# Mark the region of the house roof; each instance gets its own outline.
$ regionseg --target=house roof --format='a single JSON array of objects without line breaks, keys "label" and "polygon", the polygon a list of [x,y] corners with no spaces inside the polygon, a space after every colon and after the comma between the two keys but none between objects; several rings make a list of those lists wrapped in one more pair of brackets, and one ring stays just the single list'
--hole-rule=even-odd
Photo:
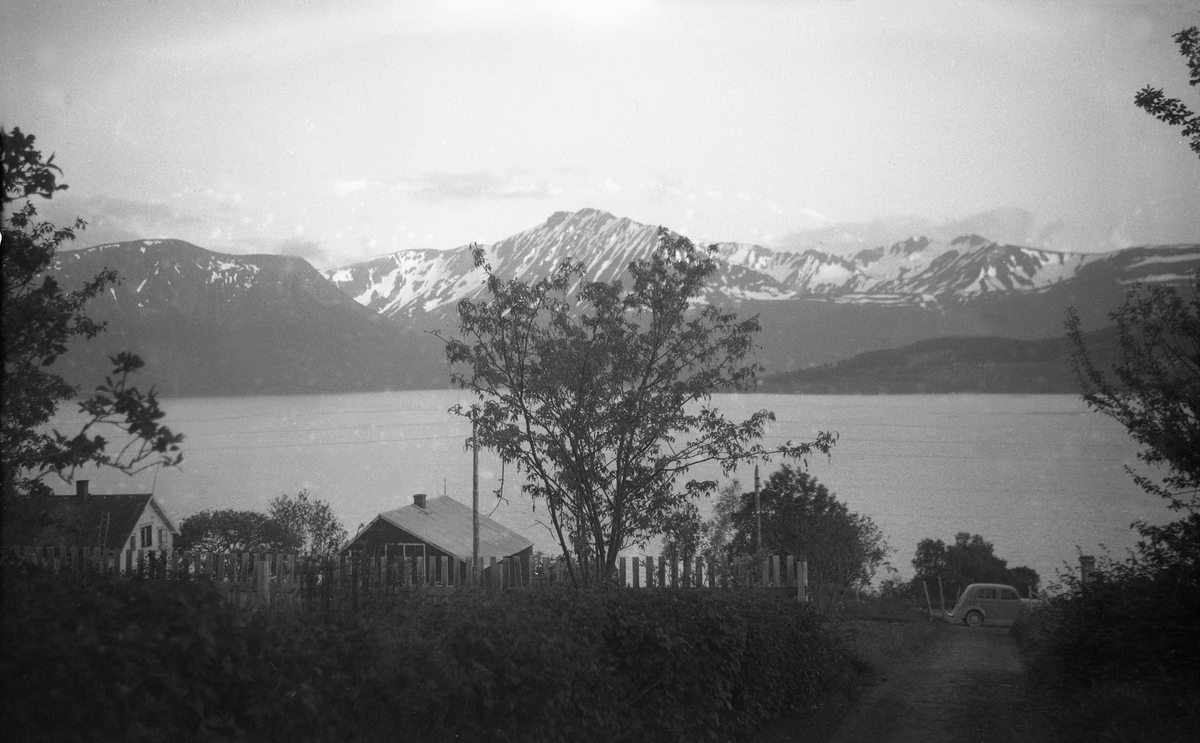
[{"label": "house roof", "polygon": [[[88,495],[82,499],[77,496],[47,496],[47,513],[68,528],[75,527],[82,543],[88,546],[98,546],[108,549],[123,549],[129,537],[137,526],[147,504],[151,504],[173,533],[177,533],[177,529],[155,501],[152,494],[140,494]],[[15,522],[5,524],[4,541],[7,546],[35,546],[41,540],[45,524]],[[108,527],[103,544],[97,544],[106,512],[108,516]]]},{"label": "house roof", "polygon": [[[448,496],[429,498],[424,509],[413,504],[382,513],[377,517],[402,529],[423,541],[463,560],[470,558],[473,552],[472,508]],[[479,518],[479,555],[484,556],[508,557],[534,545],[533,541],[481,514]]]}]

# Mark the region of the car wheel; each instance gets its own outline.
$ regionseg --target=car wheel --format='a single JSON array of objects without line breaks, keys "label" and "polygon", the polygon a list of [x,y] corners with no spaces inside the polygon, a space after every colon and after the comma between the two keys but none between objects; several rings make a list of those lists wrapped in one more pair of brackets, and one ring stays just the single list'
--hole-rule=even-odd
[{"label": "car wheel", "polygon": [[983,615],[977,611],[972,611],[966,615],[965,620],[968,625],[972,627],[979,627],[983,625],[984,621]]}]

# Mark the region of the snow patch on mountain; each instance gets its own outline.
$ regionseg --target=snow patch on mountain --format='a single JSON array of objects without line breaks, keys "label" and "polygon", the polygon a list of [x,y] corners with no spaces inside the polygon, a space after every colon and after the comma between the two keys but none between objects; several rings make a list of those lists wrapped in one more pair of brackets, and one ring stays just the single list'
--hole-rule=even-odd
[{"label": "snow patch on mountain", "polygon": [[[1093,264],[1114,260],[1116,270],[1127,271],[1153,262],[1200,263],[1200,248],[1146,248],[1152,252],[1133,260],[1131,253],[1073,253],[998,243],[973,233],[946,240],[915,236],[891,245],[862,250],[849,257],[811,249],[797,252],[743,243],[718,243],[713,246],[719,267],[705,294],[705,301],[780,300],[823,297],[841,303],[934,306],[1014,293],[1039,292],[1074,278]],[[568,258],[580,264],[586,281],[610,281],[625,277],[630,262],[648,258],[657,245],[657,228],[591,208],[575,212],[556,212],[547,222],[483,248],[483,255],[499,278],[533,281],[547,276]],[[420,250],[404,251],[370,262],[329,270],[324,275],[359,303],[389,317],[451,310],[459,300],[484,296],[484,271],[475,268],[469,247],[443,251]]]}]

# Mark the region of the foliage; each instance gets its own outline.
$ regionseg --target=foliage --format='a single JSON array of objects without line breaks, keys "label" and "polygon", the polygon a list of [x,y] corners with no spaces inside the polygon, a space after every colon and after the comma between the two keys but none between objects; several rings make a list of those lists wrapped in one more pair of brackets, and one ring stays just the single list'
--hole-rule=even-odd
[{"label": "foliage", "polygon": [[6,574],[3,586],[2,700],[5,733],[20,740],[151,740],[488,741],[740,740],[773,718],[807,711],[822,692],[854,683],[862,669],[810,610],[792,600],[734,591],[533,591],[468,594],[386,615],[321,622],[304,613],[248,616],[234,612],[206,583],[133,582],[82,586]]},{"label": "foliage", "polygon": [[[1191,139],[1189,147],[1200,157],[1200,115],[1194,112],[1180,100],[1175,98],[1167,98],[1161,88],[1153,88],[1147,84],[1135,96],[1135,105],[1167,124],[1171,126],[1182,126],[1181,136]],[[1200,85],[1200,29],[1194,26],[1177,33],[1173,36],[1189,69],[1189,85],[1193,87]]]},{"label": "foliage", "polygon": [[268,519],[277,525],[279,536],[279,550],[314,556],[326,556],[336,554],[346,542],[348,535],[346,530],[327,502],[317,498],[310,499],[308,490],[303,490],[293,497],[283,494],[273,499],[269,504]]},{"label": "foliage", "polygon": [[700,552],[708,532],[708,527],[700,517],[698,509],[694,503],[688,502],[666,515],[662,525],[663,543],[662,551],[664,556],[668,556],[673,560],[691,562]]},{"label": "foliage", "polygon": [[[42,478],[53,472],[69,479],[76,468],[89,464],[113,467],[129,473],[157,465],[176,465],[183,459],[178,447],[183,437],[159,424],[164,415],[153,390],[145,394],[130,384],[130,376],[144,365],[139,357],[125,352],[112,358],[113,371],[78,408],[87,416],[80,431],[72,435],[44,431],[59,404],[78,395],[78,390],[49,369],[75,339],[91,339],[105,328],[82,312],[86,302],[117,280],[116,272],[106,269],[76,290],[64,291],[47,271],[53,267],[56,252],[86,226],[80,219],[70,228],[58,228],[39,220],[30,196],[49,198],[67,187],[56,182],[61,169],[34,148],[35,138],[16,129],[2,133],[4,177],[3,202],[5,217],[2,238],[4,379],[0,450],[3,454],[2,496],[7,510],[18,496],[50,494]],[[112,428],[126,442],[115,454],[108,451],[109,442],[96,430]],[[10,211],[16,201],[26,200],[17,211]]]},{"label": "foliage", "polygon": [[1137,681],[1170,681],[1200,692],[1196,671],[1200,664],[1200,578],[1200,515],[1194,513],[1167,526],[1149,531],[1127,560],[1100,559],[1087,583],[1076,572],[1063,575],[1062,593],[1020,626],[1019,634],[1033,652],[1034,668],[1044,680],[1071,690]]},{"label": "foliage", "polygon": [[[784,465],[770,476],[760,491],[762,549],[768,552],[789,554],[807,557],[810,589],[822,607],[834,607],[849,589],[868,585],[889,551],[883,534],[870,518],[853,512],[813,476],[806,472]],[[746,555],[757,551],[754,541],[755,521],[754,496],[752,492],[740,495],[730,517],[732,528],[731,548]]]},{"label": "foliage", "polygon": [[5,641],[0,652],[0,702],[6,736],[15,740],[73,741],[236,740],[243,731],[264,725],[272,703],[255,683],[263,679],[266,665],[254,649],[254,633],[241,622],[216,591],[204,583],[176,583],[164,588],[137,581],[123,584],[71,585],[62,579],[26,578],[9,573],[4,574],[3,627]]},{"label": "foliage", "polygon": [[993,544],[984,540],[982,535],[958,532],[952,545],[946,545],[942,540],[924,539],[919,542],[912,563],[916,573],[912,583],[915,587],[926,581],[931,592],[935,590],[940,577],[943,588],[948,596],[956,596],[971,583],[997,583],[1013,585],[1022,596],[1039,589],[1040,577],[1033,569],[1023,566],[1009,569],[1007,561],[996,556]]},{"label": "foliage", "polygon": [[713,505],[711,518],[703,523],[703,539],[701,551],[707,563],[726,560],[732,549],[732,541],[734,536],[733,514],[737,509],[741,499],[741,488],[739,479],[732,479],[721,488]]},{"label": "foliage", "polygon": [[278,522],[259,512],[245,510],[222,509],[200,511],[185,519],[180,527],[180,533],[175,542],[176,548],[187,550],[200,550],[212,552],[258,552],[285,551],[287,544],[286,535]]},{"label": "foliage", "polygon": [[716,481],[688,481],[680,492],[675,486],[692,467],[703,462],[719,462],[726,474],[740,462],[776,454],[796,458],[829,451],[836,437],[822,432],[814,442],[767,448],[758,443],[774,415],[763,409],[742,422],[731,422],[708,403],[714,392],[751,386],[761,366],[747,362],[759,324],[756,318],[741,321],[732,313],[698,301],[717,266],[712,254],[663,229],[654,254],[629,266],[632,284],[583,281],[584,266],[569,259],[539,282],[505,281],[492,271],[480,248],[475,251],[476,265],[485,270],[491,300],[464,300],[458,305],[461,339],[446,340],[448,361],[468,367],[452,379],[479,398],[480,404],[453,410],[476,421],[477,441],[526,473],[525,491],[546,505],[553,531],[564,554],[572,557],[572,580],[587,583],[613,576],[618,552],[662,532],[668,515],[716,488]]},{"label": "foliage", "polygon": [[1081,336],[1081,326],[1077,315],[1071,310],[1066,325],[1074,344],[1073,360],[1087,406],[1119,421],[1143,448],[1137,457],[1150,466],[1167,466],[1168,472],[1162,483],[1125,467],[1142,489],[1168,499],[1173,509],[1194,509],[1200,505],[1200,271],[1192,273],[1188,297],[1172,286],[1133,286],[1122,306],[1109,316],[1117,324],[1121,354],[1119,362],[1113,365],[1111,377],[1093,364]]}]

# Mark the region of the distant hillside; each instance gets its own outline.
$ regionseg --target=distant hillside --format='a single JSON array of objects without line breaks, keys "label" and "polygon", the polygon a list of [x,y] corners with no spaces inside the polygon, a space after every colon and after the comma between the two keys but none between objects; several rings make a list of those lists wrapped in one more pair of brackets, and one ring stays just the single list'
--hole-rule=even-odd
[{"label": "distant hillside", "polygon": [[402,327],[358,304],[335,288],[302,258],[271,255],[223,255],[175,240],[145,240],[59,253],[53,271],[66,288],[74,288],[106,267],[117,270],[123,280],[87,304],[88,315],[108,323],[108,331],[87,342],[76,342],[54,367],[71,382],[92,389],[110,367],[107,357],[124,349],[137,353],[148,363],[136,380],[140,388],[154,387],[166,396],[198,396],[329,393],[443,387],[448,383],[443,344],[427,334]]},{"label": "distant hillside", "polygon": [[[1079,388],[1070,359],[1071,342],[1065,337],[1036,340],[1021,340],[997,337],[946,337],[922,341],[899,348],[868,352],[843,361],[764,377],[759,388],[761,392],[815,394],[1004,393],[1011,394],[1051,393],[1078,394]],[[1111,365],[1117,354],[1117,332],[1115,326],[1084,335],[1091,357],[1102,369]]]},{"label": "distant hillside", "polygon": [[[918,238],[841,257],[814,251],[795,253],[735,243],[716,244],[718,267],[702,299],[760,321],[759,358],[774,389],[826,391],[1075,391],[1063,341],[1019,344],[1062,337],[1067,308],[1074,308],[1088,330],[1104,327],[1133,282],[1179,285],[1200,267],[1200,244],[1138,247],[1105,254],[1072,254],[1003,245],[971,234],[946,241]],[[128,349],[142,356],[148,364],[137,383],[172,396],[287,394],[443,388],[449,384],[444,345],[427,331],[457,332],[457,302],[486,297],[482,271],[474,266],[469,246],[445,251],[409,251],[322,273],[300,258],[274,255],[225,255],[177,240],[144,240],[59,252],[52,272],[70,289],[108,267],[124,280],[88,303],[87,314],[108,323],[108,331],[89,342],[76,343],[55,367],[73,383],[89,389],[103,378],[111,354]],[[625,279],[629,262],[650,255],[658,229],[592,209],[554,214],[547,222],[483,248],[498,275],[535,282],[568,257],[583,264],[588,279]],[[918,350],[900,359],[895,349],[915,342]]]}]

